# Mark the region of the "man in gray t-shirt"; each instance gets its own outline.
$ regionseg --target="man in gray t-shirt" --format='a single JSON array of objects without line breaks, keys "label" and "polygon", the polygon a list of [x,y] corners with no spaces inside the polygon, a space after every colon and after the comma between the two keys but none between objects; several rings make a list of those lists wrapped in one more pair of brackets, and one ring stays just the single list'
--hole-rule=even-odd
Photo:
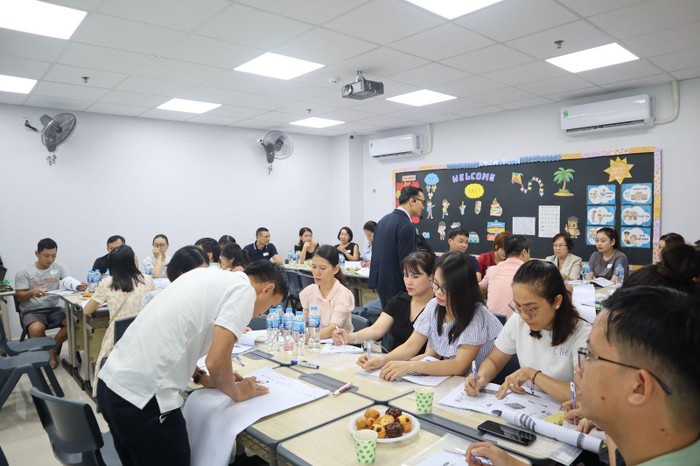
[{"label": "man in gray t-shirt", "polygon": [[[35,254],[37,258],[36,262],[18,269],[15,279],[16,296],[20,306],[22,327],[26,328],[29,338],[44,337],[47,328],[61,327],[55,338],[58,349],[67,338],[65,313],[58,296],[48,294],[49,291],[57,290],[63,287],[83,291],[87,288],[86,284],[71,278],[65,266],[55,262],[57,251],[57,243],[48,237],[39,241]],[[56,352],[52,350],[51,357],[51,365],[55,368],[59,362]]]}]

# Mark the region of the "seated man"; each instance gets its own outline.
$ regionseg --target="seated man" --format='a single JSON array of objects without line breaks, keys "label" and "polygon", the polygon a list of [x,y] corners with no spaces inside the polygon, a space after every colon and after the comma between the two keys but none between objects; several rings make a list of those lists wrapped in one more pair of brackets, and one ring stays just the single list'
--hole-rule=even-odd
[{"label": "seated man", "polygon": [[480,271],[478,260],[472,255],[467,253],[468,247],[468,232],[462,227],[451,230],[448,234],[448,238],[447,240],[450,252],[459,252],[466,255],[472,264],[476,274],[476,278],[478,282],[481,281],[482,277]]},{"label": "seated man", "polygon": [[270,242],[270,233],[268,229],[264,227],[261,227],[256,230],[256,238],[255,242],[245,246],[244,249],[247,252],[251,262],[256,262],[262,260],[271,260],[278,264],[284,264],[276,249],[275,245]]},{"label": "seated man", "polygon": [[[55,337],[58,352],[60,355],[60,347],[67,338],[65,311],[58,296],[48,294],[49,291],[67,288],[83,292],[88,285],[70,277],[65,266],[55,262],[57,254],[57,243],[48,237],[39,241],[36,253],[37,261],[18,270],[15,279],[16,294],[20,307],[22,328],[26,329],[29,338],[45,337],[47,328],[61,328]],[[58,364],[57,350],[51,350],[51,367],[56,368]]]},{"label": "seated man", "polygon": [[530,259],[530,244],[527,238],[520,235],[506,236],[504,247],[506,259],[498,264],[487,269],[485,276],[480,283],[481,292],[487,297],[487,307],[491,312],[509,317],[512,313],[511,304],[513,299],[512,288],[512,279],[516,272],[522,264]]},{"label": "seated man", "polygon": [[[183,274],[146,305],[111,353],[98,377],[97,396],[105,419],[109,425],[122,464],[152,465],[159,464],[174,466],[190,464],[190,449],[185,421],[180,409],[184,401],[181,395],[192,375],[194,382],[210,388],[216,388],[238,402],[269,392],[253,378],[242,378],[232,372],[231,352],[252,317],[262,315],[288,295],[285,269],[268,261],[260,261],[247,267],[244,272],[223,273],[212,268],[197,268]],[[197,368],[197,361],[206,354],[208,374]]]},{"label": "seated man", "polygon": [[105,274],[108,268],[107,261],[109,254],[112,250],[125,244],[125,240],[123,236],[115,235],[108,238],[107,243],[107,248],[108,254],[98,258],[94,262],[92,269],[95,270],[99,270],[101,274]]}]

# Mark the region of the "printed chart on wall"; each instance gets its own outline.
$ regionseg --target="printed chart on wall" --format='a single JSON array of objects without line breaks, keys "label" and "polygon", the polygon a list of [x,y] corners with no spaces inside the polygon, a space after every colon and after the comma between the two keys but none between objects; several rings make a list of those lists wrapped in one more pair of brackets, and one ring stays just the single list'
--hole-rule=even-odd
[{"label": "printed chart on wall", "polygon": [[532,257],[543,258],[552,254],[552,237],[560,232],[569,232],[574,242],[573,253],[587,260],[595,250],[595,233],[602,226],[614,227],[620,236],[622,249],[628,257],[630,264],[643,265],[655,261],[653,245],[660,235],[661,176],[661,151],[653,147],[634,148],[584,153],[521,157],[517,160],[482,163],[456,164],[397,170],[392,175],[397,197],[402,187],[407,185],[420,186],[426,193],[426,211],[416,225],[418,231],[436,252],[448,251],[447,238],[450,231],[460,227],[468,231],[469,253],[476,254],[492,250],[494,237],[502,230],[524,235],[532,242]]}]

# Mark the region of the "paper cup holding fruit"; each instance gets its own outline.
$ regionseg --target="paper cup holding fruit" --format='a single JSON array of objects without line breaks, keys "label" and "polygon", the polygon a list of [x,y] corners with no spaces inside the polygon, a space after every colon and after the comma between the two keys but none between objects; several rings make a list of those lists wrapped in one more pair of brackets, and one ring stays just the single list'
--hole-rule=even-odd
[{"label": "paper cup holding fruit", "polygon": [[393,443],[403,441],[416,435],[420,429],[420,424],[419,420],[395,407],[390,407],[382,414],[374,408],[367,409],[361,416],[350,419],[349,425],[349,429],[351,433],[361,430],[369,429],[376,432],[378,437],[377,443]]}]

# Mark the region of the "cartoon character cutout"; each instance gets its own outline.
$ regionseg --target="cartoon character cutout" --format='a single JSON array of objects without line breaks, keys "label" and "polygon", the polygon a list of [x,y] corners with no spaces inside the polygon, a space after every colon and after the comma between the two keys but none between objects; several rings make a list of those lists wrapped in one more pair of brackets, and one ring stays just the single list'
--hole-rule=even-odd
[{"label": "cartoon character cutout", "polygon": [[441,221],[438,225],[437,231],[441,240],[445,241],[446,223]]},{"label": "cartoon character cutout", "polygon": [[448,208],[450,204],[448,200],[449,199],[443,199],[442,202],[442,218],[444,218],[449,215],[448,212]]},{"label": "cartoon character cutout", "polygon": [[465,212],[466,206],[464,201],[461,201],[460,205],[458,207],[461,215],[464,216]]},{"label": "cartoon character cutout", "polygon": [[476,215],[480,214],[482,207],[482,201],[480,200],[476,200],[475,202],[474,211]]},{"label": "cartoon character cutout", "polygon": [[429,219],[433,219],[433,209],[434,205],[432,201],[430,199],[426,204],[427,217],[425,218]]},{"label": "cartoon character cutout", "polygon": [[580,237],[580,231],[578,225],[579,220],[576,216],[571,216],[567,218],[567,224],[564,229],[573,239]]}]

